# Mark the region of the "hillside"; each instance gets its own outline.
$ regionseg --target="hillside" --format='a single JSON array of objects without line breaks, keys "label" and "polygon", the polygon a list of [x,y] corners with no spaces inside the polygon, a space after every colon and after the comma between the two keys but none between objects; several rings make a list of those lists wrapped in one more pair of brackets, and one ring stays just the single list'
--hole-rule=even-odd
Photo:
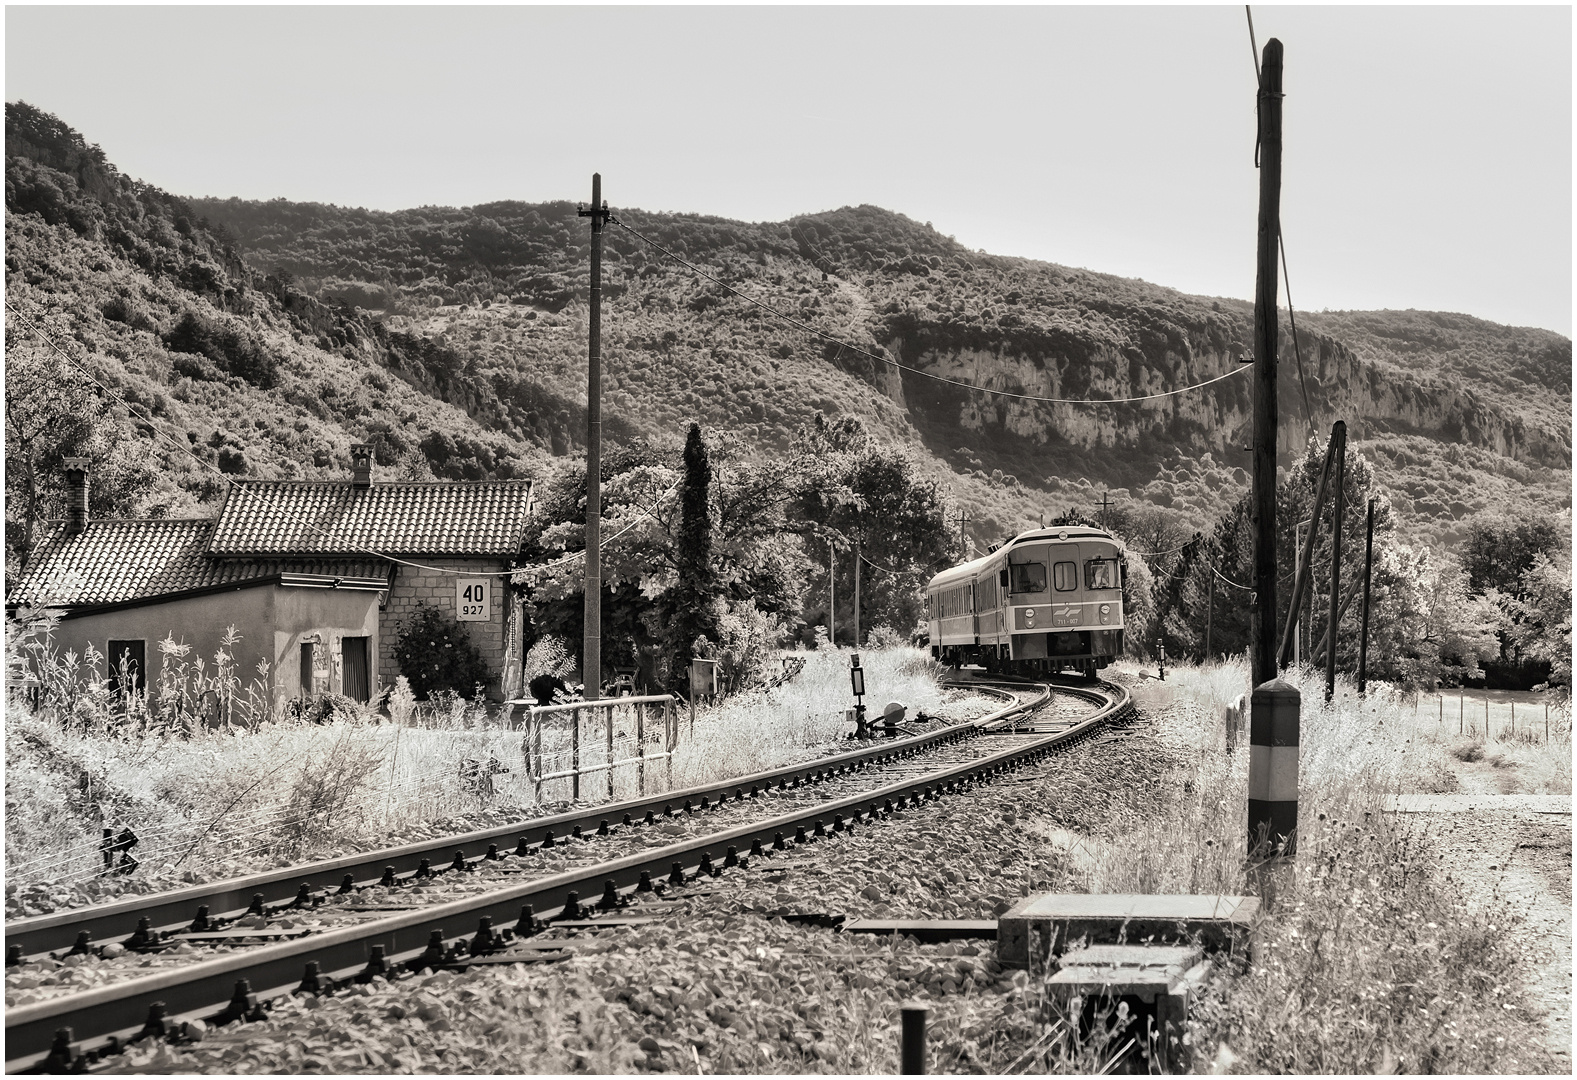
[{"label": "hillside", "polygon": [[[999,474],[1028,486],[1030,501],[1090,503],[1090,482],[1196,515],[1212,513],[1245,479],[1249,400],[1247,377],[1140,405],[1051,405],[983,395],[859,356],[770,317],[614,228],[607,239],[605,333],[611,413],[640,430],[659,433],[692,414],[734,428],[764,447],[780,446],[810,411],[858,410],[890,437],[910,442],[946,469],[964,504],[988,530],[1012,526],[994,507]],[[1125,397],[1176,389],[1231,371],[1250,338],[1252,308],[1244,302],[1187,296],[1155,285],[1037,262],[971,253],[929,227],[872,206],[756,224],[618,209],[628,226],[728,282],[859,348],[952,380],[1043,397]],[[1458,521],[1484,507],[1528,505],[1554,509],[1570,501],[1571,341],[1558,335],[1434,312],[1306,314],[1299,326],[1312,418],[1322,433],[1338,415],[1347,420],[1354,445],[1383,463],[1401,519],[1422,535],[1451,541]],[[426,208],[390,214],[315,205],[198,200],[193,205],[231,231],[250,263],[291,273],[308,292],[369,308],[388,323],[465,351],[499,383],[525,374],[571,386],[582,368],[587,229],[571,204],[498,203],[466,209]],[[1309,432],[1295,364],[1286,364],[1280,389],[1285,453],[1292,454]],[[1292,343],[1284,324],[1284,356],[1293,359]]]},{"label": "hillside", "polygon": [[[27,106],[7,104],[7,300],[78,342],[111,385],[214,463],[238,476],[344,476],[351,442],[372,441],[381,467],[402,476],[528,476],[577,449],[583,436],[588,229],[571,202],[378,212],[299,203],[177,198],[124,177],[75,131]],[[621,222],[726,281],[859,349],[899,360],[914,372],[867,358],[771,316],[690,273],[619,227],[608,230],[604,287],[605,429],[608,438],[676,446],[687,420],[729,429],[763,453],[781,450],[814,413],[859,414],[879,436],[908,447],[967,517],[966,529],[981,542],[1071,507],[1093,512],[1103,490],[1169,509],[1190,533],[1245,489],[1248,376],[1136,405],[1064,405],[988,396],[926,375],[1042,397],[1124,397],[1183,388],[1233,370],[1250,337],[1251,306],[1053,264],[979,254],[904,216],[866,205],[765,224],[614,208]],[[1377,461],[1405,528],[1447,542],[1464,516],[1489,506],[1552,510],[1570,503],[1571,341],[1451,314],[1375,312],[1300,316],[1300,344],[1316,424],[1347,418],[1354,445]],[[95,491],[109,513],[177,514],[214,502],[220,483],[154,436],[152,424],[111,411],[115,484]],[[1281,395],[1285,463],[1308,436],[1296,366],[1284,362]],[[9,318],[8,359],[46,354]]]}]

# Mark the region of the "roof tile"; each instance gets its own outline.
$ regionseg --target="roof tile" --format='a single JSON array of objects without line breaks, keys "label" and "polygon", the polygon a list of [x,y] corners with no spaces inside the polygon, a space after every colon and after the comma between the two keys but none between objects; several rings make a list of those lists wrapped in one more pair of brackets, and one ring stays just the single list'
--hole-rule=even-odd
[{"label": "roof tile", "polygon": [[207,553],[214,556],[259,555],[356,555],[371,552],[402,556],[511,556],[518,550],[533,493],[531,481],[386,483],[360,489],[347,482],[256,481],[235,483],[227,494]]},{"label": "roof tile", "polygon": [[69,607],[116,603],[266,578],[282,572],[369,578],[387,577],[389,562],[379,559],[269,559],[219,560],[205,555],[216,523],[213,519],[163,519],[149,520],[103,519],[89,522],[82,533],[68,537],[59,522],[40,540],[8,603],[36,604],[41,603]]}]

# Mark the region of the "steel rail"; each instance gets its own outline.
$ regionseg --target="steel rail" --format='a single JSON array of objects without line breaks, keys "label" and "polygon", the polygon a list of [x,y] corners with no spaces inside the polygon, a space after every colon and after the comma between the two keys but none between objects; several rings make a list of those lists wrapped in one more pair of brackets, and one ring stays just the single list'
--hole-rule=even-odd
[{"label": "steel rail", "polygon": [[[344,928],[208,960],[186,967],[6,1011],[6,1071],[36,1068],[48,1054],[59,1029],[70,1027],[78,1044],[96,1046],[111,1038],[127,1038],[142,1030],[151,1002],[162,1001],[172,1024],[188,1018],[211,1017],[231,999],[237,980],[246,979],[261,1001],[296,989],[308,960],[339,981],[363,972],[377,947],[392,967],[422,955],[436,930],[446,942],[469,936],[484,916],[498,926],[515,924],[528,904],[537,912],[549,912],[612,887],[627,893],[638,884],[643,873],[656,878],[678,864],[689,878],[715,853],[759,843],[768,848],[783,833],[844,814],[861,826],[882,816],[886,801],[921,803],[958,790],[976,780],[1019,768],[1085,738],[1128,709],[1128,694],[1060,687],[1064,692],[1104,701],[1105,707],[1065,731],[968,762],[852,796],[525,883]],[[1052,694],[1049,686],[1035,701],[1016,703],[971,724],[981,731],[1004,724],[1015,714],[1041,706]]]},{"label": "steel rail", "polygon": [[[457,851],[470,863],[483,859],[491,843],[514,852],[523,837],[528,847],[539,847],[549,834],[557,840],[602,829],[619,830],[626,815],[634,822],[690,801],[747,798],[752,787],[788,787],[818,782],[823,776],[862,768],[971,736],[985,729],[979,719],[867,748],[743,776],[618,802],[600,804],[481,830],[310,863],[103,904],[6,922],[4,936],[8,955],[16,947],[25,959],[73,947],[82,931],[100,943],[128,938],[146,917],[153,931],[185,929],[205,905],[214,923],[243,914],[261,893],[263,905],[289,903],[304,883],[314,891],[340,887],[348,875],[358,889],[378,882],[391,865],[400,880],[415,874],[425,859],[434,873],[451,864]],[[992,693],[992,687],[972,682],[959,685]]]}]

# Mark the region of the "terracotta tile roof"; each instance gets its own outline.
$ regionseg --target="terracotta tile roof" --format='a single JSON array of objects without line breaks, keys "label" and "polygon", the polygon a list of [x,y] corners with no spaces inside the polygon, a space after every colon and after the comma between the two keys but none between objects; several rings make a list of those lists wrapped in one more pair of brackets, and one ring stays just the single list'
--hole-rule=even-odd
[{"label": "terracotta tile roof", "polygon": [[63,523],[48,524],[23,576],[6,602],[30,604],[46,601],[53,606],[74,607],[94,606],[189,592],[268,578],[280,573],[321,574],[351,578],[386,578],[391,563],[374,557],[355,560],[293,559],[216,560],[205,555],[215,527],[214,519],[169,519],[147,520],[108,519],[91,521],[77,537],[65,536]]},{"label": "terracotta tile roof", "polygon": [[226,496],[209,549],[209,555],[357,555],[369,550],[398,556],[512,556],[517,552],[529,510],[532,491],[531,481],[382,483],[358,490],[350,482],[236,482]]}]

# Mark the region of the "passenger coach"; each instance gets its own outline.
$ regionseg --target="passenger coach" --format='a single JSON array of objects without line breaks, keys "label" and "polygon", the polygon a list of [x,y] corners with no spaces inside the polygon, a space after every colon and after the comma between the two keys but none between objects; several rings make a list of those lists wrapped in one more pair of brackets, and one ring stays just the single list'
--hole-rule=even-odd
[{"label": "passenger coach", "polygon": [[986,555],[938,574],[926,586],[926,601],[932,656],[951,665],[979,663],[991,670],[1030,675],[1072,670],[1092,677],[1123,652],[1122,542],[1103,530],[1079,525],[1024,532]]}]

